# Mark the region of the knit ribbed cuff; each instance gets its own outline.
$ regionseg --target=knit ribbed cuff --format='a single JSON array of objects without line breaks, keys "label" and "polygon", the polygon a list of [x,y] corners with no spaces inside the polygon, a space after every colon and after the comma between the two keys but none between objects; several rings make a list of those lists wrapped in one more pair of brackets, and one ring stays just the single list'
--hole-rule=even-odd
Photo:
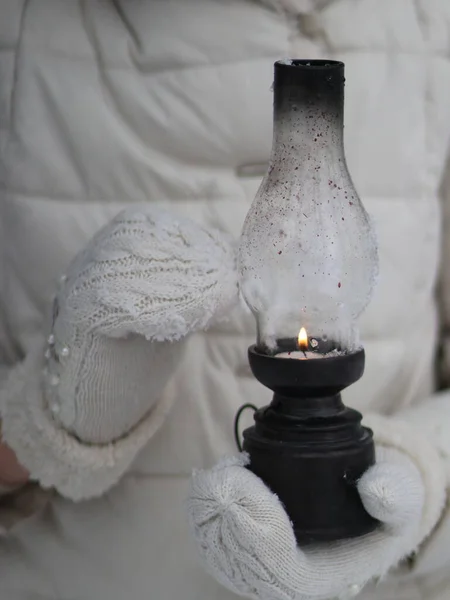
[{"label": "knit ribbed cuff", "polygon": [[31,351],[24,361],[10,372],[0,398],[0,408],[3,421],[3,438],[14,451],[19,461],[30,473],[31,479],[38,481],[43,488],[54,488],[62,495],[76,501],[99,496],[116,484],[141,450],[162,424],[172,404],[173,393],[167,388],[163,399],[150,411],[148,415],[125,436],[115,442],[103,445],[94,445],[84,444],[65,430],[54,420],[48,407],[43,390],[42,375],[44,348],[40,345]]}]

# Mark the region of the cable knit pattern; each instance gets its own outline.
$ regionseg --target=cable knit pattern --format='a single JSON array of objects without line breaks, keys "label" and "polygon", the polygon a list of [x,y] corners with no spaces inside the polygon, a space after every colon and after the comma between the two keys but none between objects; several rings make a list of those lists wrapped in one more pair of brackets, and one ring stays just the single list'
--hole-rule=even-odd
[{"label": "cable knit pattern", "polygon": [[[440,422],[444,441],[446,419],[431,400],[435,342],[440,330],[435,307],[435,284],[439,262],[439,232],[442,227],[438,189],[444,171],[450,133],[450,2],[448,0],[186,0],[126,2],[112,0],[0,0],[0,362],[10,369],[28,353],[35,335],[44,336],[44,319],[58,277],[93,235],[121,210],[139,201],[184,214],[207,227],[217,227],[236,238],[268,162],[272,135],[272,62],[284,57],[335,58],[346,63],[346,160],[359,193],[375,222],[380,244],[380,281],[373,301],[360,325],[368,360],[363,380],[346,391],[345,402],[367,415],[370,411],[394,416],[414,403],[429,407],[429,417]],[[8,600],[231,600],[235,595],[218,585],[195,561],[180,506],[193,467],[206,468],[234,450],[232,423],[236,410],[245,400],[261,406],[269,401],[264,389],[249,375],[246,348],[254,342],[254,318],[237,310],[229,321],[188,337],[172,393],[180,400],[129,470],[129,476],[101,499],[75,504],[56,495],[43,515],[19,525],[10,540],[0,540],[0,595]],[[134,404],[134,383],[127,398],[127,416],[121,426],[130,431],[113,442],[80,443],[82,433],[86,440],[107,440],[111,423],[98,407],[122,405],[107,394],[84,410],[70,388],[68,370],[78,368],[77,349],[59,333],[48,360],[47,399],[18,383],[7,409],[12,411],[13,399],[19,403],[10,415],[17,447],[31,435],[30,445],[21,452],[38,464],[55,438],[54,451],[48,450],[50,469],[63,479],[64,451],[73,454],[69,478],[136,434],[130,413],[140,408]],[[419,558],[428,577],[388,578],[372,592],[365,588],[363,600],[447,600],[449,585],[450,519],[442,516],[428,541],[421,545]],[[133,354],[134,335],[152,376],[158,368],[143,337],[133,334],[126,338],[92,334],[92,354],[84,354],[87,371],[80,367],[79,383],[100,388],[101,378],[87,368],[98,359],[98,343],[102,342],[102,358],[113,363],[118,391],[127,364],[130,372],[141,368]],[[150,398],[140,427],[161,405]],[[43,424],[28,433],[27,421],[37,412]],[[51,400],[65,399],[59,413],[46,410]],[[40,353],[32,370],[37,385],[43,363]],[[52,373],[60,376],[59,385],[49,386]],[[12,371],[22,379],[26,373],[23,366]],[[76,328],[65,324],[62,333],[69,334]],[[123,344],[123,364],[119,361],[119,345]],[[425,419],[418,424],[425,438]],[[18,393],[25,390],[32,403]]]},{"label": "cable knit pattern", "polygon": [[362,477],[358,486],[366,510],[382,523],[376,531],[360,538],[298,548],[290,521],[278,497],[272,493],[258,477],[245,468],[247,457],[243,454],[235,460],[227,459],[212,470],[194,473],[188,503],[188,511],[199,554],[210,573],[221,583],[236,593],[256,599],[285,600],[324,600],[338,596],[356,595],[370,579],[384,576],[388,570],[416,547],[424,500],[424,486],[417,468],[407,457],[395,451],[384,451],[381,460]]},{"label": "cable knit pattern", "polygon": [[190,220],[148,205],[126,209],[96,235],[85,251],[79,254],[67,272],[67,278],[57,298],[59,309],[55,332],[61,342],[67,343],[84,338],[86,332],[121,338],[130,333],[140,334],[149,340],[177,340],[194,330],[203,329],[209,325],[213,315],[216,319],[226,312],[237,290],[233,248],[228,237],[216,230],[202,227]]},{"label": "cable knit pattern", "polygon": [[237,290],[234,248],[229,238],[217,230],[204,228],[189,220],[156,208],[144,205],[126,209],[100,231],[72,263],[63,279],[54,304],[53,325],[50,340],[46,395],[57,419],[67,429],[84,441],[92,443],[108,443],[129,431],[158,401],[167,382],[181,360],[184,344],[176,341],[193,331],[205,329],[213,319],[220,319],[237,299]]},{"label": "cable knit pattern", "polygon": [[190,221],[148,206],[127,209],[97,234],[73,262],[64,278],[54,303],[53,324],[45,355],[47,363],[44,369],[44,349],[39,345],[29,353],[24,363],[13,370],[2,390],[0,406],[6,440],[33,477],[46,487],[54,486],[63,494],[75,500],[99,495],[116,483],[138,453],[161,425],[175,398],[170,379],[181,359],[186,334],[207,326],[226,312],[237,298],[236,276],[233,245],[220,232],[203,228]]},{"label": "cable knit pattern", "polygon": [[377,464],[366,472],[357,485],[366,510],[382,523],[377,531],[357,539],[298,549],[290,522],[278,498],[253,473],[243,468],[249,461],[245,453],[233,459],[226,459],[213,469],[195,472],[192,479],[188,502],[188,511],[192,530],[201,559],[209,572],[220,582],[237,593],[254,598],[270,598],[274,600],[324,600],[335,596],[346,597],[360,591],[370,580],[383,577],[405,557],[419,549],[438,523],[445,504],[447,481],[442,455],[429,439],[406,420],[370,415],[364,421],[373,429],[377,448]]}]

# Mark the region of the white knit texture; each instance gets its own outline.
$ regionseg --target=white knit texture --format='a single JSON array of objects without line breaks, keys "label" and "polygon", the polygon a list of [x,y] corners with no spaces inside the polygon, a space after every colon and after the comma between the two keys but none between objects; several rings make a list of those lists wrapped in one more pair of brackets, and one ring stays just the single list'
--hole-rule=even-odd
[{"label": "white knit texture", "polygon": [[113,337],[122,337],[130,333],[140,334],[150,340],[177,340],[196,329],[204,329],[215,318],[226,312],[237,291],[234,250],[229,238],[217,230],[207,229],[184,217],[147,205],[138,205],[125,210],[97,234],[85,250],[78,255],[67,272],[67,277],[57,298],[59,313],[55,333],[61,342],[69,343],[68,335],[76,340],[78,336],[84,338],[85,332],[99,333]]},{"label": "white knit texture", "polygon": [[209,231],[188,220],[148,206],[128,208],[96,235],[86,249],[78,255],[61,281],[61,286],[54,303],[53,322],[45,354],[41,342],[30,350],[24,362],[12,370],[0,389],[0,411],[3,421],[4,438],[17,454],[19,460],[44,488],[54,487],[62,494],[75,500],[100,495],[117,482],[139,452],[162,424],[175,399],[172,380],[185,348],[184,339],[188,333],[207,327],[214,319],[223,316],[237,298],[237,284],[233,244],[218,231]]},{"label": "white knit texture", "polygon": [[373,430],[379,454],[385,449],[394,450],[409,458],[419,470],[424,487],[425,498],[420,527],[418,531],[417,545],[422,544],[433,531],[439,520],[445,507],[449,480],[446,473],[448,468],[446,458],[442,455],[436,438],[424,427],[417,426],[409,416],[408,411],[396,417],[392,416],[388,417],[372,413],[365,416],[364,424]]},{"label": "white knit texture", "polygon": [[189,518],[199,554],[208,571],[221,583],[239,595],[268,600],[322,600],[355,595],[371,579],[383,577],[390,568],[415,549],[419,542],[424,502],[424,485],[418,469],[405,454],[384,448],[380,452],[379,462],[362,477],[358,485],[362,500],[367,511],[382,523],[375,532],[359,538],[298,549],[290,521],[278,497],[269,490],[261,480],[245,468],[246,456],[226,460],[211,470],[194,473],[188,501]]},{"label": "white knit texture", "polygon": [[93,238],[84,251],[76,257],[63,279],[54,304],[54,320],[49,350],[46,396],[59,424],[87,443],[108,443],[123,436],[150,411],[160,399],[166,384],[182,359],[183,345],[179,340],[191,332],[206,328],[212,320],[223,315],[237,298],[236,272],[233,245],[219,231],[206,229],[185,218],[145,205],[130,208],[122,212]]},{"label": "white knit texture", "polygon": [[31,474],[32,479],[37,481],[45,489],[54,488],[63,495],[76,501],[101,495],[118,482],[137,454],[161,426],[173,401],[173,392],[169,386],[163,398],[148,415],[125,436],[113,443],[100,445],[85,444],[60,426],[54,418],[50,410],[42,382],[43,348],[39,346],[31,349],[24,362],[12,369],[0,399],[0,406],[3,423],[3,439],[15,452],[20,463],[24,465]]}]

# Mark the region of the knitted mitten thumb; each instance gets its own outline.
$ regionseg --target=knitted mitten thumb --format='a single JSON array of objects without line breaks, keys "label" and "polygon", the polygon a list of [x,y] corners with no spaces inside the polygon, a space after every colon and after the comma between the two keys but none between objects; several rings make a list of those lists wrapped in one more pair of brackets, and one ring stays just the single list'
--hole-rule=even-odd
[{"label": "knitted mitten thumb", "polygon": [[192,533],[202,563],[212,576],[236,594],[255,599],[288,600],[328,600],[332,598],[346,598],[357,595],[367,582],[375,578],[381,578],[394,566],[416,548],[432,527],[429,517],[434,512],[433,500],[428,497],[421,472],[407,455],[395,449],[379,447],[377,464],[368,470],[359,481],[358,488],[364,507],[380,524],[374,532],[358,538],[298,547],[290,520],[279,498],[269,490],[263,481],[246,468],[249,456],[242,454],[233,459],[226,459],[213,469],[194,472],[188,499],[188,511]]}]

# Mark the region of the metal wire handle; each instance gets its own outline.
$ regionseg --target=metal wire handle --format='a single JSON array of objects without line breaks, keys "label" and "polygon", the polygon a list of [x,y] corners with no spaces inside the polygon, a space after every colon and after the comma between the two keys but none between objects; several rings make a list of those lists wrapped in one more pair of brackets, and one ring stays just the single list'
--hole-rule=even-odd
[{"label": "metal wire handle", "polygon": [[242,413],[247,409],[251,409],[255,412],[257,411],[257,407],[250,403],[246,403],[240,407],[236,414],[234,422],[234,434],[237,447],[240,453],[243,450],[240,438],[239,431],[239,424]]}]

